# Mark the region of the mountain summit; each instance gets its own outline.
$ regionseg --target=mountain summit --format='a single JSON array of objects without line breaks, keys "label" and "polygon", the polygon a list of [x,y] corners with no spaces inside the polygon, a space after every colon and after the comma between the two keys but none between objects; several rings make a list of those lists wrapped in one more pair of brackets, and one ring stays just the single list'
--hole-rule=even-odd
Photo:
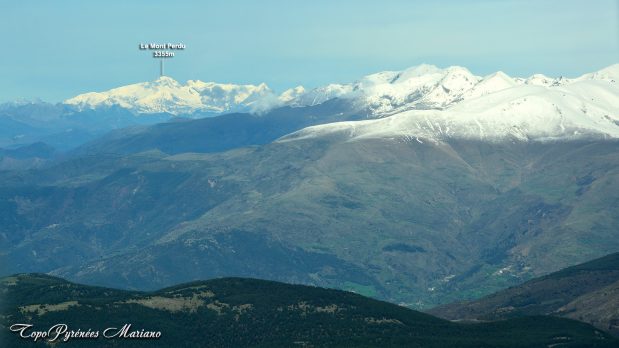
[{"label": "mountain summit", "polygon": [[193,113],[197,111],[217,113],[240,111],[248,111],[254,103],[263,98],[274,94],[266,84],[252,85],[221,84],[212,82],[204,82],[197,80],[189,80],[184,85],[167,76],[163,76],[154,81],[133,84],[116,88],[103,92],[93,92],[82,94],[67,100],[63,103],[76,106],[79,110],[113,106],[116,105],[129,110],[137,114],[168,113],[176,115]]}]

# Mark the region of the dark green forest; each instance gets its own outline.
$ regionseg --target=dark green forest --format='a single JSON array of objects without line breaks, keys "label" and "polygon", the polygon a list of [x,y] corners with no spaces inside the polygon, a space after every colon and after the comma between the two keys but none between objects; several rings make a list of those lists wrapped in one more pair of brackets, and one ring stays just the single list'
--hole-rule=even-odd
[{"label": "dark green forest", "polygon": [[0,309],[3,347],[43,345],[40,340],[35,344],[7,330],[14,323],[32,323],[35,330],[44,330],[58,323],[68,324],[68,330],[101,331],[109,327],[119,328],[126,324],[132,324],[131,330],[161,331],[160,339],[103,339],[72,339],[57,346],[78,347],[143,346],[154,347],[444,347],[546,347],[557,344],[561,347],[617,347],[619,341],[587,324],[567,319],[539,316],[526,317],[487,323],[455,323],[392,304],[344,291],[245,278],[225,278],[184,284],[151,292],[134,292],[74,284],[59,278],[38,274],[22,274],[1,279],[2,300]]}]

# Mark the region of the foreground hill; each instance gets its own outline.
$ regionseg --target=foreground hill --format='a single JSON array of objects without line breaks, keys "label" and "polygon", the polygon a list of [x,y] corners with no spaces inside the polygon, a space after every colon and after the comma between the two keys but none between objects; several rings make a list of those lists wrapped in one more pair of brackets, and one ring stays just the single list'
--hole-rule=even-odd
[{"label": "foreground hill", "polygon": [[[458,324],[391,304],[340,291],[251,279],[231,278],[189,283],[148,293],[123,291],[73,284],[61,279],[37,274],[23,274],[0,279],[2,342],[5,347],[21,346],[29,342],[8,331],[7,327],[15,323],[26,323],[34,325],[34,329],[44,330],[58,323],[66,323],[70,330],[99,331],[99,339],[69,339],[67,346],[91,347],[117,345],[195,347],[242,347],[251,346],[274,347],[307,346],[378,347],[391,346],[414,347],[544,347],[556,345],[563,347],[614,347],[618,341],[586,324],[566,319],[547,317],[530,317],[484,324]],[[127,323],[131,323],[131,330],[160,331],[162,336],[158,340],[104,339],[101,332],[108,327],[120,327]]]},{"label": "foreground hill", "polygon": [[538,278],[529,281],[521,285],[510,288],[471,302],[456,303],[438,307],[427,312],[448,319],[465,319],[494,320],[534,315],[550,315],[576,319],[590,323],[599,328],[619,335],[619,253],[614,253],[605,257],[572,267]]}]

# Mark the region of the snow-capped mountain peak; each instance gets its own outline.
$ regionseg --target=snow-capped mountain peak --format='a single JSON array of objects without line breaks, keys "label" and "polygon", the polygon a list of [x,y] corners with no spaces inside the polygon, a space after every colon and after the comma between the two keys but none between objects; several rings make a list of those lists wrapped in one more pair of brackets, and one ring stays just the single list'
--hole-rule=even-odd
[{"label": "snow-capped mountain peak", "polygon": [[154,86],[164,87],[175,88],[180,88],[181,84],[172,78],[167,76],[160,76],[159,78],[154,81],[149,83],[149,85]]},{"label": "snow-capped mountain peak", "polygon": [[219,113],[237,111],[245,111],[250,109],[252,104],[263,97],[274,94],[266,84],[252,85],[219,84],[212,82],[204,82],[197,80],[189,80],[186,84],[182,84],[170,77],[163,76],[151,82],[138,83],[116,88],[103,92],[94,92],[82,94],[66,100],[65,104],[72,105],[81,110],[101,107],[118,106],[128,109],[138,114],[166,113],[175,114],[188,114],[198,111]]},{"label": "snow-capped mountain peak", "polygon": [[444,69],[439,68],[433,65],[423,64],[401,71],[385,71],[365,76],[355,82],[348,84],[331,84],[310,90],[290,101],[289,104],[295,106],[307,106],[316,105],[335,98],[351,99],[358,100],[360,105],[365,106],[372,115],[377,116],[386,115],[405,110],[417,108],[442,108],[458,100],[459,96],[478,82],[480,78],[474,75],[466,68],[455,66]]},{"label": "snow-capped mountain peak", "polygon": [[479,82],[461,95],[461,99],[470,99],[479,97],[496,92],[498,91],[516,86],[519,82],[501,71],[499,71],[483,78],[477,81]]}]

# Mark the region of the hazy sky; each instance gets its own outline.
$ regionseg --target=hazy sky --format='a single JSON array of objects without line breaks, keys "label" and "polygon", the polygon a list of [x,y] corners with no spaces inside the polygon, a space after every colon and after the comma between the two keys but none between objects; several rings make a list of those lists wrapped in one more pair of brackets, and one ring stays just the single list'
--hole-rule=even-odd
[{"label": "hazy sky", "polygon": [[158,75],[158,61],[137,47],[140,42],[183,42],[188,48],[167,62],[166,74],[182,82],[190,79],[237,83],[266,83],[278,92],[300,84],[313,87],[332,82],[349,82],[369,73],[385,70],[400,70],[423,62],[440,66],[461,65],[480,75],[501,70],[513,76],[526,76],[538,72],[553,76],[575,76],[619,62],[619,5],[617,0],[575,1],[563,0],[455,1],[361,1],[228,0],[224,1],[61,1],[0,0],[0,101],[37,97],[54,102],[85,92],[104,90],[122,85],[155,79]]}]

